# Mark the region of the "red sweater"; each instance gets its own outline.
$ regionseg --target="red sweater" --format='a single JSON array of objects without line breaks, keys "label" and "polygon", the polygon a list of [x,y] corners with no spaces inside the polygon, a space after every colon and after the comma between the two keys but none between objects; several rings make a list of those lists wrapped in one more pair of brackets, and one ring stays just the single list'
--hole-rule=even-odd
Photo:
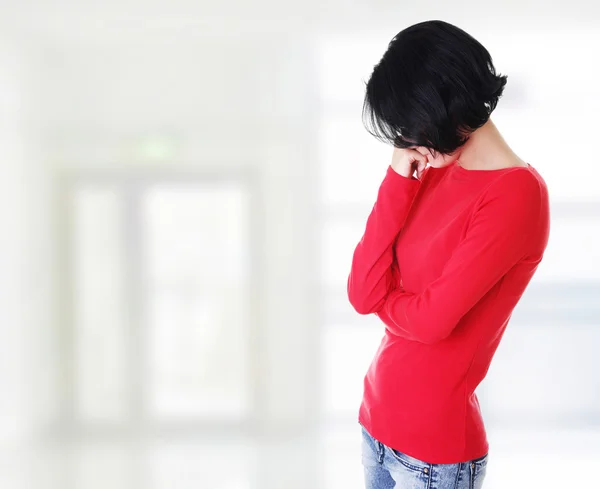
[{"label": "red sweater", "polygon": [[358,313],[377,315],[385,326],[385,334],[364,380],[364,393],[358,419],[371,435],[386,445],[428,463],[459,463],[485,455],[489,447],[475,389],[485,376],[512,313],[542,258],[549,237],[549,202],[546,183],[532,166],[487,170],[468,170],[455,163],[443,168],[428,167],[420,180],[399,175],[389,166],[362,237],[355,250],[347,286],[349,300]]}]

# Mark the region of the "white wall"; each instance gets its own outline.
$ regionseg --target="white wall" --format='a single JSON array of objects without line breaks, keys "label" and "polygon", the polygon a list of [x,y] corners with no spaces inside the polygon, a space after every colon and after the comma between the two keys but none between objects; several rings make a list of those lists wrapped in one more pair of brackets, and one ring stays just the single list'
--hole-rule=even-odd
[{"label": "white wall", "polygon": [[[0,52],[0,291],[0,440],[6,464],[14,469],[0,477],[0,486],[14,489],[25,487],[91,487],[114,475],[113,487],[164,487],[168,487],[173,476],[200,466],[200,483],[212,464],[232,476],[240,469],[240,488],[261,489],[321,487],[325,469],[329,488],[357,482],[357,440],[346,434],[341,443],[322,434],[323,336],[321,228],[327,211],[321,201],[319,138],[325,103],[344,105],[343,97],[323,101],[316,69],[322,40],[337,36],[354,38],[390,32],[425,18],[444,18],[493,40],[492,30],[510,35],[518,26],[533,29],[532,21],[548,28],[570,22],[573,28],[600,21],[594,4],[581,1],[579,6],[529,2],[509,3],[493,12],[479,2],[464,2],[467,14],[457,11],[457,4],[420,3],[409,10],[396,2],[313,2],[291,5],[278,2],[174,2],[168,7],[146,2],[111,2],[98,5],[62,1],[0,6],[0,24],[6,35]],[[60,415],[69,389],[64,373],[64,346],[69,340],[60,301],[64,291],[62,236],[65,216],[61,214],[59,184],[65,175],[133,175],[143,179],[150,175],[197,174],[204,172],[248,172],[255,176],[257,203],[254,265],[258,271],[253,289],[252,380],[256,403],[251,425],[238,430],[184,433],[167,439],[154,453],[154,440],[124,439],[106,432],[99,439],[67,430],[70,419]],[[353,178],[355,159],[340,169],[340,187]],[[356,156],[348,147],[363,144],[349,138],[340,143],[340,155]],[[231,454],[240,454],[239,467],[230,467]],[[511,44],[502,54],[508,62],[515,47]],[[550,179],[560,185],[560,173],[554,171]],[[63,442],[74,434],[74,444]]]}]

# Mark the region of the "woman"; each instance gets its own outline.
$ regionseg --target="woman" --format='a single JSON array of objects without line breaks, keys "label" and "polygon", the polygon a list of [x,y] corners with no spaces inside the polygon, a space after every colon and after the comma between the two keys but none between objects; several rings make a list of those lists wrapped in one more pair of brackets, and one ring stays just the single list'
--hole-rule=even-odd
[{"label": "woman", "polygon": [[367,82],[363,116],[369,133],[396,146],[363,235],[355,250],[348,282],[348,299],[359,314],[376,314],[385,326],[385,334],[365,378],[359,419],[363,432],[363,462],[367,489],[463,489],[481,488],[485,477],[489,446],[475,390],[484,377],[514,309],[541,261],[549,237],[549,204],[546,184],[534,167],[513,153],[490,118],[508,78],[496,74],[489,52],[465,31],[443,21],[429,21],[411,26],[395,36]]}]

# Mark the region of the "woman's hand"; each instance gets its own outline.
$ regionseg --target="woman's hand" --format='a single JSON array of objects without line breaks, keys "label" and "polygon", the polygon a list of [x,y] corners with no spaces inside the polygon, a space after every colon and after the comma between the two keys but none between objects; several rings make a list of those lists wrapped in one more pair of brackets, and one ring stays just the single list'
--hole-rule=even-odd
[{"label": "woman's hand", "polygon": [[416,170],[417,172],[417,179],[420,179],[423,172],[427,166],[428,158],[427,156],[422,154],[416,150],[408,148],[400,148],[394,147],[391,165],[395,172],[407,178],[411,178]]}]

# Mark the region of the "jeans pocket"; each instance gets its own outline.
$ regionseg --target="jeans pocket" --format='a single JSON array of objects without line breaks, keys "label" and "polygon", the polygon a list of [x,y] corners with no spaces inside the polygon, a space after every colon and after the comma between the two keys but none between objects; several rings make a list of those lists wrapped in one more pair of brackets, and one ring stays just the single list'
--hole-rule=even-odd
[{"label": "jeans pocket", "polygon": [[427,473],[429,469],[429,464],[392,448],[388,447],[389,451],[396,461],[400,462],[403,465],[408,469],[417,472],[423,472]]},{"label": "jeans pocket", "polygon": [[429,464],[392,448],[386,447],[388,453],[386,467],[390,475],[395,482],[395,487],[399,488],[424,489],[431,486],[430,476],[431,469]]},{"label": "jeans pocket", "polygon": [[470,467],[470,483],[469,485],[470,489],[482,489],[484,480],[486,473],[488,458],[487,453],[486,455],[477,459],[472,460],[469,465]]}]

